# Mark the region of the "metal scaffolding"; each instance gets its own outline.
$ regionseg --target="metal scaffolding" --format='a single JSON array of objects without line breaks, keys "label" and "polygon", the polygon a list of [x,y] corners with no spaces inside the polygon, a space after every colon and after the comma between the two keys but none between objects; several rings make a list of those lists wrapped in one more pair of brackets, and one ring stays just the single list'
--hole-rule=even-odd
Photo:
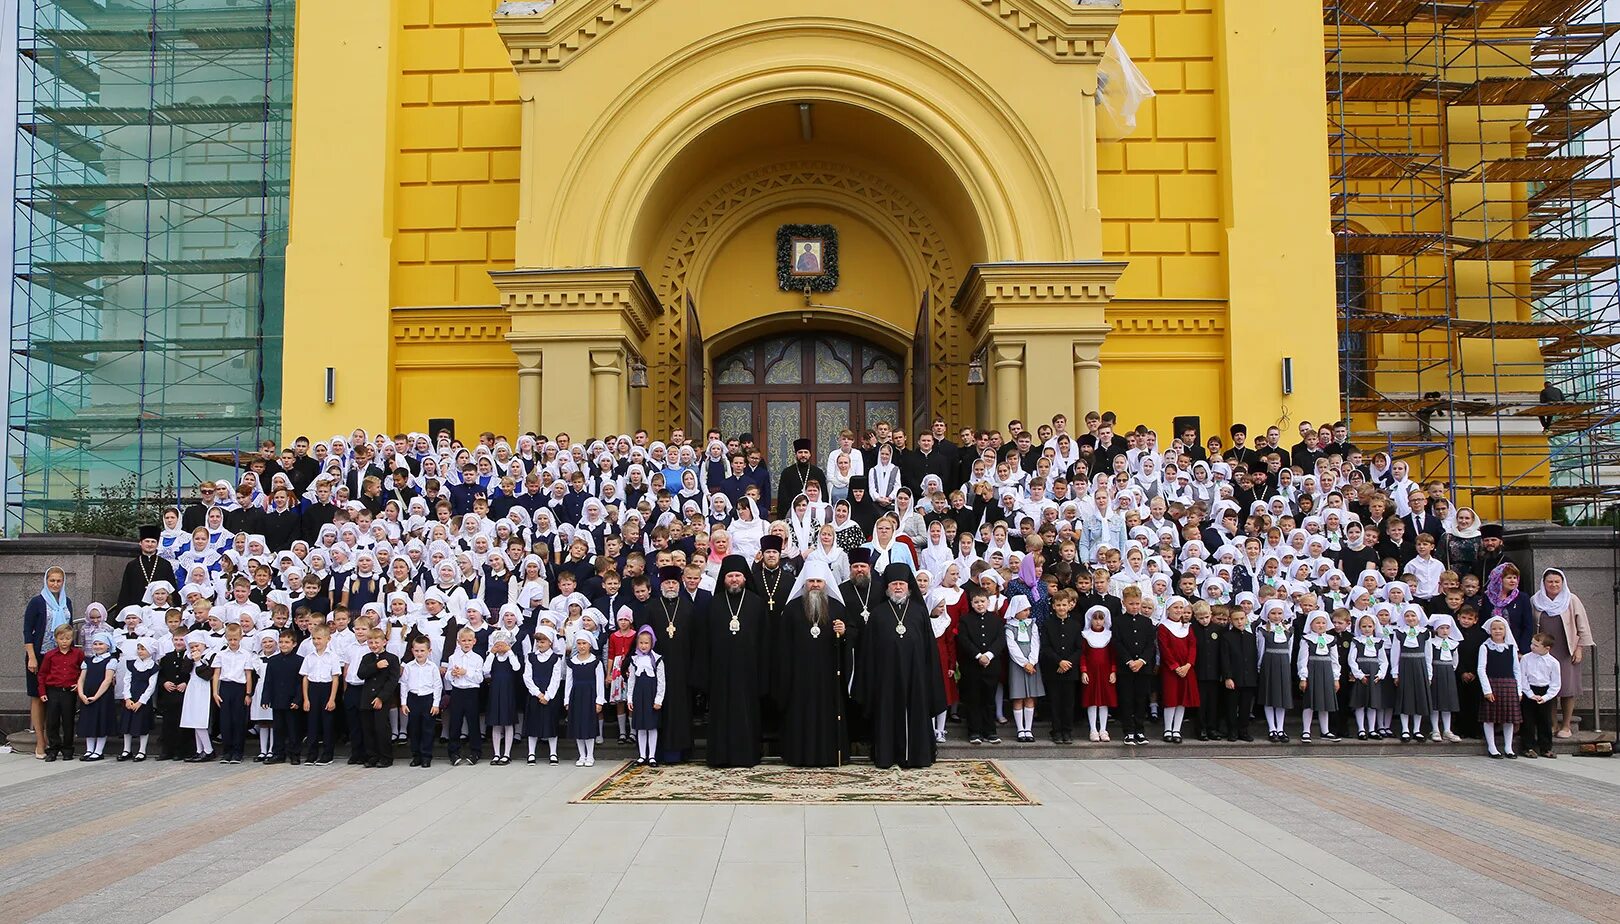
[{"label": "metal scaffolding", "polygon": [[1575,520],[1620,497],[1616,480],[1620,325],[1614,144],[1620,21],[1609,21],[1602,0],[1324,0],[1333,216],[1339,264],[1338,301],[1344,413],[1361,448],[1409,460],[1415,476],[1446,481],[1488,516],[1512,516],[1514,498],[1543,499]]},{"label": "metal scaffolding", "polygon": [[74,495],[135,476],[144,494],[177,477],[176,440],[196,445],[229,445],[279,434],[282,285],[287,222],[291,122],[292,0],[23,0],[19,16],[18,134],[6,524],[9,533],[42,528],[50,512],[74,504]]}]

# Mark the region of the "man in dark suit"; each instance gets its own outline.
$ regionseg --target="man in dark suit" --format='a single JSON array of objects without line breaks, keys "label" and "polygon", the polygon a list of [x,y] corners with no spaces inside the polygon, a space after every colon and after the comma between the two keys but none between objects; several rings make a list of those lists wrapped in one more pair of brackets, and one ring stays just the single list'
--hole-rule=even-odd
[{"label": "man in dark suit", "polygon": [[197,527],[206,525],[206,518],[208,510],[215,502],[216,484],[212,481],[201,481],[198,487],[199,499],[197,503],[187,506],[182,515],[181,527],[188,532],[194,531]]},{"label": "man in dark suit", "polygon": [[1252,471],[1260,467],[1259,454],[1253,449],[1246,445],[1248,435],[1246,426],[1241,423],[1235,423],[1228,429],[1234,445],[1224,452],[1223,458],[1233,464],[1242,464],[1246,466]]},{"label": "man in dark suit", "polygon": [[1411,512],[1405,519],[1407,526],[1407,535],[1415,539],[1419,533],[1427,533],[1436,539],[1437,543],[1445,534],[1444,525],[1440,518],[1428,510],[1428,497],[1420,488],[1414,487],[1409,494],[1409,503]]}]

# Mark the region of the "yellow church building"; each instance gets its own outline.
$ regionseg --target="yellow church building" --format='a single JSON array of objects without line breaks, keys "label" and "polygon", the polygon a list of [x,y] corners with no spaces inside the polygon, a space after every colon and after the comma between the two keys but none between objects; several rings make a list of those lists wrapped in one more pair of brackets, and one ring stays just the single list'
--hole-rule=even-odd
[{"label": "yellow church building", "polygon": [[[398,2],[298,4],[281,434],[321,437],[359,425],[411,432],[446,417],[463,439],[483,431],[587,435],[706,427],[830,438],[841,426],[944,418],[954,428],[1112,409],[1124,425],[1148,424],[1167,442],[1175,417],[1195,417],[1206,437],[1239,420],[1254,430],[1334,421],[1356,411],[1356,439],[1370,451],[1385,439],[1436,477],[1469,478],[1403,430],[1421,410],[1344,385],[1337,356],[1368,322],[1344,324],[1344,255],[1371,225],[1346,220],[1359,183],[1338,125],[1360,101],[1344,93],[1345,19],[1317,4],[1195,0],[1003,0],[827,0],[808,6],[729,0],[402,0]],[[1152,86],[1127,133],[1109,117],[1112,39]],[[1376,386],[1379,357],[1434,356],[1433,330],[1358,338],[1354,360]],[[1540,447],[1541,459],[1492,467],[1490,479],[1547,485],[1547,438],[1538,431],[1513,438]],[[1549,493],[1504,499],[1484,515],[1547,516]],[[1430,382],[1385,379],[1378,394],[1430,392]],[[1461,459],[1486,451],[1470,445],[1454,428],[1444,447]],[[1372,315],[1422,313],[1389,294]],[[1539,366],[1513,387],[1515,395],[1541,388]],[[1410,72],[1411,62],[1387,61],[1364,69]],[[1532,321],[1527,297],[1513,319]]]}]

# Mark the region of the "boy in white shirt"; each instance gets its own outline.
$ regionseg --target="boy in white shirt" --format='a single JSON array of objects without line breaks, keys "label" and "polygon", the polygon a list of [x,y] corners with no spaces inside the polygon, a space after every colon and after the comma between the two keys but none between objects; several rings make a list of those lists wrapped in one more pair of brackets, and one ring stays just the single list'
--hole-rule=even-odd
[{"label": "boy in white shirt", "polygon": [[431,767],[435,726],[434,718],[439,714],[443,683],[438,667],[428,658],[432,642],[418,637],[410,645],[412,659],[404,665],[401,675],[401,710],[407,720],[408,738],[412,755],[411,767]]},{"label": "boy in white shirt", "polygon": [[[447,721],[448,751],[453,767],[469,763],[476,765],[481,759],[482,736],[479,724],[479,691],[484,679],[484,657],[475,651],[476,634],[472,629],[464,627],[457,634],[457,648],[445,661],[443,667],[449,700]],[[463,734],[468,738],[471,755],[470,761],[460,756]]]},{"label": "boy in white shirt", "polygon": [[1521,705],[1528,745],[1523,756],[1527,758],[1544,757],[1553,760],[1556,756],[1552,749],[1552,712],[1561,688],[1561,665],[1550,652],[1555,640],[1548,633],[1538,632],[1532,637],[1531,651],[1521,656],[1520,662],[1523,699]]}]

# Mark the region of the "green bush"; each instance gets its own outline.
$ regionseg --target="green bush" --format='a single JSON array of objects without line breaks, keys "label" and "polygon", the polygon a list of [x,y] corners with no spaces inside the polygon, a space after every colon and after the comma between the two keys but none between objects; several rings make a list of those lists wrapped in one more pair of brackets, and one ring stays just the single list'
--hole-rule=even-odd
[{"label": "green bush", "polygon": [[73,494],[75,508],[52,516],[48,521],[46,533],[78,533],[128,539],[136,538],[139,526],[160,524],[162,508],[173,505],[175,494],[174,483],[169,479],[152,494],[141,496],[139,480],[135,475],[131,475],[116,484],[97,488],[95,498],[83,487],[76,488]]}]

